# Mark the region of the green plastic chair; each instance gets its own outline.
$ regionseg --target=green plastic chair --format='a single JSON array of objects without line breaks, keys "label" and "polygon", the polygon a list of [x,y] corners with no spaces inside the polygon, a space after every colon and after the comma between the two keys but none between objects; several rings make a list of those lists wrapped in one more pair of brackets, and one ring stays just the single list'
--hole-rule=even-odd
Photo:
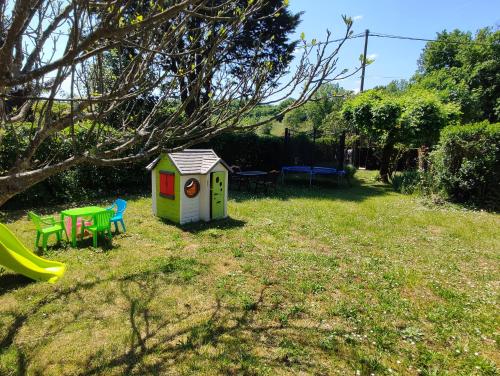
[{"label": "green plastic chair", "polygon": [[111,223],[110,221],[115,212],[111,210],[105,210],[105,211],[98,213],[93,216],[93,220],[91,225],[87,225],[83,223],[81,228],[81,232],[82,238],[85,230],[89,231],[92,235],[93,239],[93,246],[97,248],[97,239],[99,233],[103,233],[111,241],[112,237],[111,228]]},{"label": "green plastic chair", "polygon": [[62,221],[58,221],[52,216],[42,217],[32,212],[28,213],[29,218],[34,224],[37,231],[36,239],[35,244],[35,249],[38,249],[40,237],[42,238],[42,247],[45,252],[47,249],[47,245],[48,239],[50,235],[55,234],[57,239],[58,244],[61,241],[64,230],[64,226]]}]

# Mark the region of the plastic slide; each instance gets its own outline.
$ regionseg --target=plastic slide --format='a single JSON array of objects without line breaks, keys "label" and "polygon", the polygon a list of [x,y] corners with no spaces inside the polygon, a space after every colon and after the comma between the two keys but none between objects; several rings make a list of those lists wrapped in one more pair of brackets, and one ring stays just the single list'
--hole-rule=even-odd
[{"label": "plastic slide", "polygon": [[64,273],[66,268],[65,264],[59,262],[46,260],[36,255],[25,247],[13,233],[4,225],[0,223],[0,265],[5,267],[15,272],[37,281],[45,281],[51,283],[55,283]]}]

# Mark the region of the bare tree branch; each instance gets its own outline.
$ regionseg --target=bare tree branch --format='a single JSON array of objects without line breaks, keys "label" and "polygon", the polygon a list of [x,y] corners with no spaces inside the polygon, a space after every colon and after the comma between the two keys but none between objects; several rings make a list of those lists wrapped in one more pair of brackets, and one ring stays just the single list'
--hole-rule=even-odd
[{"label": "bare tree branch", "polygon": [[[127,12],[132,2],[120,0],[95,1],[69,0],[58,2],[38,0],[17,0],[12,7],[12,14],[3,18],[0,25],[0,139],[7,130],[21,140],[16,161],[8,166],[0,166],[0,206],[13,196],[48,177],[83,163],[104,166],[139,162],[165,151],[179,150],[207,140],[224,132],[258,127],[300,106],[310,99],[322,84],[345,77],[346,71],[337,72],[337,60],[341,47],[351,35],[352,20],[345,18],[346,30],[335,46],[328,31],[325,42],[309,44],[304,41],[296,48],[299,53],[292,69],[276,69],[272,62],[262,60],[267,40],[259,40],[244,62],[231,58],[231,50],[250,18],[271,19],[280,13],[276,10],[262,15],[266,0],[256,0],[244,6],[238,1],[178,0],[166,7],[163,1],[151,1],[138,13]],[[275,103],[293,94],[297,99],[274,117],[251,124],[242,124],[243,117],[256,106],[263,103]],[[67,151],[56,150],[37,161],[38,151],[53,138],[62,138],[72,146]],[[69,84],[70,97],[65,95]],[[147,112],[141,112],[146,104]]]}]

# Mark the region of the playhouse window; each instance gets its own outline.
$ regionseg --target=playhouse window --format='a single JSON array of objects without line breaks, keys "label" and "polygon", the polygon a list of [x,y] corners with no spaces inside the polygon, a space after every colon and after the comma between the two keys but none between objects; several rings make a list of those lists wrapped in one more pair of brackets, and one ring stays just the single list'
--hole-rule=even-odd
[{"label": "playhouse window", "polygon": [[198,180],[193,178],[189,178],[191,179],[187,180],[184,186],[184,191],[185,195],[189,198],[193,198],[197,196],[200,190],[200,184]]},{"label": "playhouse window", "polygon": [[166,198],[173,199],[175,198],[175,174],[171,172],[164,171],[160,171],[160,194],[161,196]]}]

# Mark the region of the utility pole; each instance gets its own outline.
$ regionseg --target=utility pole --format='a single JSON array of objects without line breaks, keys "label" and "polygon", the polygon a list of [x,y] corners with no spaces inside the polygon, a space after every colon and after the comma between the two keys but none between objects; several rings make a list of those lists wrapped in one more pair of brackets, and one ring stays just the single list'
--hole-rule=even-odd
[{"label": "utility pole", "polygon": [[364,86],[365,72],[367,57],[367,52],[369,33],[369,29],[365,30],[365,36],[364,49],[362,66],[361,83],[360,88],[360,92],[363,92],[364,90]]},{"label": "utility pole", "polygon": [[[364,50],[363,55],[362,68],[361,77],[360,92],[363,92],[364,90],[365,71],[367,59],[367,50],[368,46],[369,30],[367,29],[366,28],[365,33]],[[359,162],[360,160],[360,145],[359,140],[356,140],[355,143],[353,153],[353,163],[356,168],[359,168],[360,164]]]}]

